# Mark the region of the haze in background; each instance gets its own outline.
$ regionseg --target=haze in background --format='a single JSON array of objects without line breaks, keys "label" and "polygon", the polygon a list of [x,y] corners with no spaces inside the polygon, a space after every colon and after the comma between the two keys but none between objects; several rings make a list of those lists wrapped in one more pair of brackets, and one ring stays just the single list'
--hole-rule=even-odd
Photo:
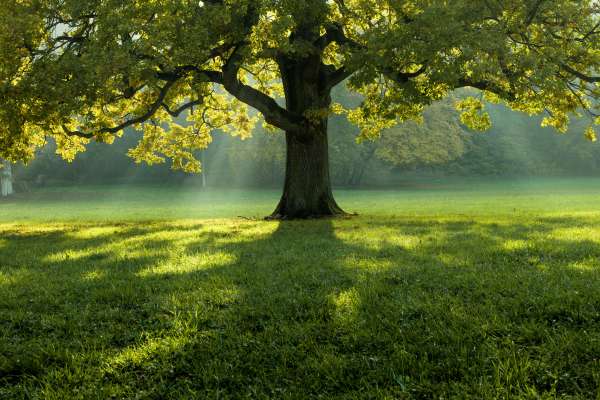
[{"label": "haze in background", "polygon": [[[356,143],[357,129],[340,116],[332,117],[330,131],[331,173],[334,185],[339,188],[394,188],[412,183],[443,179],[491,178],[600,176],[600,146],[584,138],[585,121],[575,121],[568,134],[559,134],[549,128],[540,128],[540,119],[513,112],[502,106],[490,106],[494,126],[490,131],[483,133],[469,131],[459,125],[455,114],[449,115],[443,104],[426,113],[425,129],[415,124],[403,126],[401,132],[385,132],[382,139],[388,143],[368,142]],[[280,188],[284,177],[285,147],[283,135],[258,129],[252,138],[245,140],[215,131],[213,143],[199,156],[203,162],[203,173],[199,176],[171,170],[168,159],[164,164],[152,165],[136,164],[127,155],[128,149],[134,147],[140,137],[139,133],[129,131],[113,145],[94,143],[70,165],[54,154],[55,145],[49,143],[28,166],[17,166],[14,170],[16,191],[28,191],[39,187],[54,186],[109,184],[164,184],[219,188]],[[448,123],[451,119],[460,127],[459,132]],[[349,96],[346,92],[337,96]]]}]

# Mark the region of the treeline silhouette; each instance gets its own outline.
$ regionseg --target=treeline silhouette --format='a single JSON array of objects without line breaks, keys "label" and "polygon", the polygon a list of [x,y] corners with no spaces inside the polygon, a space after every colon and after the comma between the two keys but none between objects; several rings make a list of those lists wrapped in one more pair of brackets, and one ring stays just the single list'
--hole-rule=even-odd
[{"label": "treeline silhouette", "polygon": [[[381,140],[357,142],[358,129],[341,116],[332,116],[330,124],[331,173],[334,185],[346,187],[392,186],[404,180],[446,177],[481,177],[590,176],[600,174],[600,144],[587,141],[582,134],[588,122],[582,119],[574,121],[568,134],[560,134],[549,128],[540,127],[541,117],[533,117],[513,112],[502,106],[492,105],[490,111],[494,125],[490,131],[482,133],[469,131],[460,125],[460,133],[445,121],[455,121],[458,125],[458,115],[449,113],[450,100],[439,107],[431,109],[425,116],[425,128],[409,123],[396,131],[384,132]],[[172,170],[168,160],[163,164],[152,165],[136,164],[127,155],[128,150],[136,145],[142,134],[130,130],[112,145],[93,143],[71,163],[67,163],[55,154],[55,144],[49,143],[29,165],[15,168],[15,181],[26,187],[51,185],[145,183],[190,183],[215,187],[278,187],[283,180],[285,164],[285,147],[283,135],[266,131],[259,126],[252,138],[244,140],[215,131],[213,143],[198,156],[203,162],[203,177]]]}]

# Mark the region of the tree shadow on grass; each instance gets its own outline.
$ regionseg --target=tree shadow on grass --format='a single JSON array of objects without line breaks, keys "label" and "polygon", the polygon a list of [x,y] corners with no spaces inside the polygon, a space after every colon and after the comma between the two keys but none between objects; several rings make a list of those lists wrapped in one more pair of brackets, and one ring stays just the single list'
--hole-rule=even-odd
[{"label": "tree shadow on grass", "polygon": [[92,225],[70,232],[60,229],[28,234],[17,231],[3,235],[4,247],[0,247],[0,283],[1,347],[7,348],[0,357],[0,394],[10,397],[26,392],[55,396],[171,398],[247,397],[302,398],[308,397],[397,398],[467,397],[484,398],[563,394],[591,398],[598,391],[600,342],[599,242],[570,236],[569,228],[594,228],[591,221],[576,219],[487,222],[467,219],[380,218],[278,223],[252,222],[202,224]]}]

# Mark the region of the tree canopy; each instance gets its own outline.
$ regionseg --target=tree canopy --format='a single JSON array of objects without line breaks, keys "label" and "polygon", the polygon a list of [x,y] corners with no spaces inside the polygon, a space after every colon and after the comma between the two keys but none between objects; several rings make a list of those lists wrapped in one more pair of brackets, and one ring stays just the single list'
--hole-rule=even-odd
[{"label": "tree canopy", "polygon": [[[486,130],[491,124],[483,102],[503,102],[513,109],[532,114],[545,114],[542,124],[566,132],[571,113],[585,113],[590,119],[585,135],[596,141],[595,129],[600,65],[600,4],[595,0],[510,0],[504,1],[440,0],[174,0],[148,1],[92,0],[8,0],[0,10],[0,156],[14,161],[30,159],[49,135],[54,138],[62,155],[69,160],[91,140],[110,142],[128,126],[144,130],[144,136],[130,154],[135,160],[153,163],[172,158],[174,168],[197,172],[201,167],[193,152],[208,147],[216,128],[247,137],[260,117],[249,108],[257,110],[268,126],[285,130],[287,146],[286,181],[279,214],[315,215],[341,212],[331,194],[327,148],[327,117],[333,113],[343,113],[360,128],[360,138],[374,138],[399,121],[420,120],[425,107],[459,88],[473,88],[479,91],[457,103],[462,122],[475,129]],[[331,89],[344,81],[364,99],[351,110],[331,101]],[[179,115],[185,115],[189,123],[180,124]]]},{"label": "tree canopy", "polygon": [[[29,159],[48,135],[55,138],[63,155],[69,159],[91,139],[109,141],[129,126],[144,128],[145,136],[131,155],[139,160],[160,161],[164,156],[173,158],[175,167],[194,170],[199,168],[192,151],[208,146],[213,128],[229,129],[234,134],[247,135],[258,118],[248,112],[248,105],[261,112],[268,124],[286,130],[296,130],[306,120],[319,113],[348,112],[351,120],[362,128],[361,135],[371,137],[400,120],[419,119],[424,106],[460,87],[473,87],[484,91],[487,100],[506,101],[512,108],[530,113],[548,113],[543,123],[564,131],[568,125],[569,113],[584,109],[593,115],[592,99],[597,98],[599,77],[594,75],[600,65],[598,3],[590,0],[515,0],[500,2],[415,0],[411,1],[351,0],[213,0],[197,1],[175,0],[154,1],[80,0],[9,0],[0,11],[0,155],[13,160]],[[352,89],[361,93],[366,100],[352,111],[333,106],[328,110],[309,108],[297,116],[276,100],[283,95],[280,77],[282,59],[314,56],[320,60],[319,78],[329,88],[349,78]],[[464,122],[475,128],[488,128],[489,119],[477,97],[460,102]],[[171,118],[189,110],[190,126],[174,123]]]}]

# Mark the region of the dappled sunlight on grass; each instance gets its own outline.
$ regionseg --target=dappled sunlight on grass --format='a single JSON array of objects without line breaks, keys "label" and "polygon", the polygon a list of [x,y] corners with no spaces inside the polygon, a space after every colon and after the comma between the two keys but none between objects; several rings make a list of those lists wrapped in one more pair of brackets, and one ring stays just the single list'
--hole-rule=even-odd
[{"label": "dappled sunlight on grass", "polygon": [[401,267],[401,265],[394,264],[391,260],[383,260],[377,257],[363,257],[359,255],[354,254],[346,257],[341,264],[345,266],[344,267],[357,272],[369,272],[384,271],[390,268],[394,268]]},{"label": "dappled sunlight on grass", "polygon": [[193,255],[183,255],[181,254],[172,256],[170,260],[158,264],[145,269],[135,274],[140,277],[148,277],[152,275],[161,275],[184,274],[202,270],[230,265],[236,262],[237,258],[231,254],[226,252],[206,252],[204,253],[197,253]]},{"label": "dappled sunlight on grass", "polygon": [[471,263],[468,255],[456,255],[444,253],[443,252],[437,255],[435,262],[433,260],[429,265],[425,265],[422,267],[442,266],[445,268],[467,268],[471,266]]},{"label": "dappled sunlight on grass", "polygon": [[595,224],[589,224],[589,223],[584,226],[570,227],[565,227],[556,229],[552,231],[549,235],[550,237],[567,241],[574,241],[576,242],[583,238],[587,241],[596,243],[600,244],[600,220],[597,225]]},{"label": "dappled sunlight on grass", "polygon": [[94,226],[82,227],[74,231],[65,233],[65,238],[76,240],[82,240],[98,238],[107,237],[116,234],[125,230],[124,226],[110,225],[104,226]]},{"label": "dappled sunlight on grass", "polygon": [[99,269],[97,270],[91,271],[87,271],[82,273],[81,277],[83,280],[94,281],[98,281],[104,279],[106,279],[106,271]]},{"label": "dappled sunlight on grass", "polygon": [[521,239],[515,240],[509,239],[504,242],[502,246],[503,248],[504,249],[509,251],[514,250],[522,250],[527,248],[528,244],[526,240]]},{"label": "dappled sunlight on grass", "polygon": [[600,385],[600,294],[600,248],[597,217],[537,214],[533,215],[375,216],[335,220],[272,222],[231,219],[128,222],[91,222],[0,225],[0,398],[13,398],[25,393],[48,398],[136,398],[200,398],[248,396],[270,398],[332,397],[358,398],[366,389],[380,398],[479,398],[552,397],[553,390],[575,398],[594,398]]},{"label": "dappled sunlight on grass", "polygon": [[356,324],[357,320],[361,315],[359,307],[362,298],[355,287],[350,289],[344,290],[339,293],[332,295],[332,301],[335,308],[332,315],[333,323],[338,326],[338,328],[346,329],[351,328]]},{"label": "dappled sunlight on grass", "polygon": [[67,261],[76,261],[89,258],[93,256],[102,257],[103,250],[109,250],[106,248],[99,249],[91,248],[87,248],[83,250],[74,250],[68,249],[64,251],[47,255],[40,260],[45,263],[57,263]]},{"label": "dappled sunlight on grass", "polygon": [[0,272],[0,285],[5,285],[13,282],[14,280],[14,279],[11,275],[9,278],[9,275],[1,271]]},{"label": "dappled sunlight on grass", "polygon": [[148,373],[152,373],[157,366],[150,361],[155,358],[157,353],[175,353],[181,350],[190,340],[185,337],[168,337],[170,338],[150,339],[139,345],[128,347],[121,351],[111,360],[107,362],[108,366],[105,373],[112,374],[118,373],[125,368],[133,368],[137,367],[144,370],[144,366]]},{"label": "dappled sunlight on grass", "polygon": [[599,268],[599,260],[596,258],[589,258],[589,259],[576,262],[569,265],[572,269],[579,270],[583,272],[588,272],[597,271]]},{"label": "dappled sunlight on grass", "polygon": [[[358,225],[350,226],[342,225],[338,225],[335,229],[336,238],[347,243],[354,243],[358,242],[366,249],[376,251],[391,246],[411,250],[416,248],[421,243],[422,238],[417,235],[411,235],[405,234],[400,230],[389,227],[385,227],[377,229],[373,229],[370,235],[366,237]],[[382,242],[381,238],[385,238],[385,242]]]}]

